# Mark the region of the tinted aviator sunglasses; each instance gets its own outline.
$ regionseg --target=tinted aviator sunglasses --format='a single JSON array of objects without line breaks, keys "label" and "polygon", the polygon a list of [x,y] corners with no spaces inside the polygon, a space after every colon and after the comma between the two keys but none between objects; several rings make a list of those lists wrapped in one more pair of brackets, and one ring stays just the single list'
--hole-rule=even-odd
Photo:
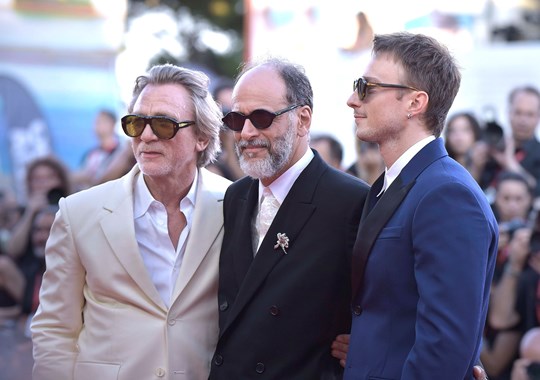
[{"label": "tinted aviator sunglasses", "polygon": [[246,120],[248,118],[256,129],[266,129],[271,125],[276,117],[301,106],[299,105],[291,105],[291,106],[275,112],[268,111],[263,109],[259,109],[255,110],[248,115],[233,111],[230,112],[225,115],[222,120],[228,128],[236,132],[241,132]]},{"label": "tinted aviator sunglasses", "polygon": [[367,95],[367,91],[368,87],[378,87],[393,88],[408,89],[416,91],[423,91],[416,88],[409,86],[397,84],[391,84],[375,82],[371,82],[367,81],[364,77],[361,77],[353,82],[353,91],[357,91],[360,100],[364,100]]},{"label": "tinted aviator sunglasses", "polygon": [[193,121],[183,121],[179,122],[171,118],[164,116],[151,116],[131,115],[122,116],[121,123],[122,127],[126,135],[130,137],[139,137],[143,132],[147,124],[149,125],[153,133],[160,139],[172,139],[180,129],[185,128],[196,123]]}]

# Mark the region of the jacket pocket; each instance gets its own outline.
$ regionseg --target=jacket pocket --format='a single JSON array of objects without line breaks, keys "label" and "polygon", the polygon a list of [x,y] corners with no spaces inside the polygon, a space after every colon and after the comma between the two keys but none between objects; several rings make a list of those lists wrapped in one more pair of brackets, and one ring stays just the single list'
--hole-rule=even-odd
[{"label": "jacket pocket", "polygon": [[402,229],[402,227],[389,227],[382,229],[378,237],[378,239],[396,239],[401,237]]},{"label": "jacket pocket", "polygon": [[118,377],[120,366],[119,364],[110,363],[90,362],[79,362],[75,364],[74,375],[74,380],[114,380],[118,379]]}]

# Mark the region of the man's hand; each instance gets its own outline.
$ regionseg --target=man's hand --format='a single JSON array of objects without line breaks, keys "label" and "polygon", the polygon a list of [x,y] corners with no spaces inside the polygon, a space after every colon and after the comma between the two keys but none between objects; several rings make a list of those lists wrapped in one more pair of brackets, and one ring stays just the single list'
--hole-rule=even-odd
[{"label": "man's hand", "polygon": [[[331,346],[331,353],[333,357],[339,359],[341,367],[345,367],[347,355],[349,347],[350,338],[350,334],[341,334],[336,337]],[[487,374],[481,366],[475,366],[473,369],[473,373],[476,380],[488,380]]]},{"label": "man's hand", "polygon": [[350,334],[341,334],[336,337],[331,346],[331,355],[339,360],[342,367],[345,367],[348,349],[349,349]]},{"label": "man's hand", "polygon": [[476,380],[488,380],[487,374],[486,373],[482,367],[477,365],[478,366],[474,366],[473,370],[473,374]]}]

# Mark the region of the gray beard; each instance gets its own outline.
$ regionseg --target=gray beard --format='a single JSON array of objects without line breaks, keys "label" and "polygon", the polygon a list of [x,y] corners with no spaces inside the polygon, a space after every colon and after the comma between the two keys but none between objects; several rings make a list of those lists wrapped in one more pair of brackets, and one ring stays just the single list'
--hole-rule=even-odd
[{"label": "gray beard", "polygon": [[290,124],[287,132],[283,135],[275,138],[274,143],[265,142],[256,140],[250,143],[261,143],[265,144],[270,153],[264,158],[260,159],[250,159],[241,154],[241,147],[249,145],[248,142],[235,143],[235,149],[239,159],[239,163],[241,168],[244,173],[253,178],[258,179],[272,178],[283,169],[290,160],[293,151],[294,139],[296,132],[295,128]]}]

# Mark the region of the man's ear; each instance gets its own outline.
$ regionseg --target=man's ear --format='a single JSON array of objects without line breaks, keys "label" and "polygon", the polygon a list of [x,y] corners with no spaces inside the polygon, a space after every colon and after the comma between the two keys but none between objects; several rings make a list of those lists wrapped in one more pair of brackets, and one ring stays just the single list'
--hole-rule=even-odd
[{"label": "man's ear", "polygon": [[302,137],[307,135],[309,132],[311,125],[312,111],[310,107],[306,106],[302,106],[299,112],[298,117],[299,121],[297,129],[298,136]]},{"label": "man's ear", "polygon": [[426,92],[422,91],[415,91],[413,96],[410,100],[407,114],[413,116],[420,114],[424,114],[426,112],[429,100],[429,96]]},{"label": "man's ear", "polygon": [[197,138],[196,147],[197,152],[201,152],[205,150],[209,144],[209,139],[202,136],[198,136]]}]

